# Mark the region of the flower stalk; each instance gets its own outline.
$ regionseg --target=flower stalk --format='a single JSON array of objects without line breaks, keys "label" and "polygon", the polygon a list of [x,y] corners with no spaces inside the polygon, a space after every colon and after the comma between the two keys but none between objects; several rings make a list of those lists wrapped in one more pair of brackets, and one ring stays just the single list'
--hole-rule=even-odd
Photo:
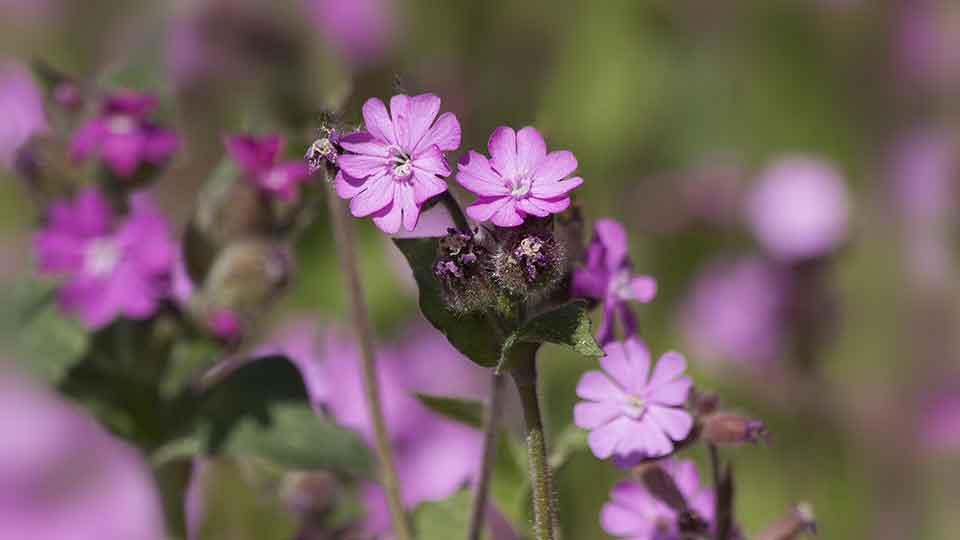
[{"label": "flower stalk", "polygon": [[468,540],[478,540],[482,539],[488,502],[490,485],[496,453],[497,433],[503,398],[503,377],[495,373],[491,375],[490,392],[484,424],[484,444],[479,473],[477,479],[472,506],[468,536]]},{"label": "flower stalk", "polygon": [[370,326],[360,278],[351,225],[342,202],[330,188],[326,196],[342,272],[345,277],[353,327],[361,354],[361,372],[365,397],[373,428],[377,455],[381,465],[381,480],[388,504],[396,540],[413,540],[410,525],[404,512],[398,475],[385,421],[376,371],[373,338]]}]

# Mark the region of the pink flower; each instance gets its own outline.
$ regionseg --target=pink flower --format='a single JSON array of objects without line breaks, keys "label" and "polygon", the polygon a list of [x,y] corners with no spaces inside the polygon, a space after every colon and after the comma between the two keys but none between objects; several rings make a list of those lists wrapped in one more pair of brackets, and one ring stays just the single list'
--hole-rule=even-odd
[{"label": "pink flower", "polygon": [[637,322],[627,302],[632,301],[648,303],[656,296],[657,286],[655,279],[649,276],[633,274],[628,252],[627,234],[622,225],[611,219],[599,219],[594,226],[594,236],[588,249],[584,266],[575,271],[572,280],[572,294],[576,296],[597,299],[603,301],[603,318],[597,333],[597,339],[602,345],[615,340],[615,320],[619,318],[626,338],[636,335]]},{"label": "pink flower", "polygon": [[767,251],[780,260],[793,261],[827,255],[838,247],[846,238],[849,214],[846,186],[842,177],[829,163],[813,158],[800,156],[782,159],[766,170],[750,195],[747,204],[747,217],[752,231]]},{"label": "pink flower", "polygon": [[95,153],[117,176],[125,178],[132,176],[143,162],[158,166],[162,166],[179,147],[179,139],[175,133],[159,127],[147,118],[158,103],[152,95],[130,91],[113,93],[102,101],[100,113],[75,131],[70,142],[70,154],[73,160],[79,162]]},{"label": "pink flower", "polygon": [[66,276],[66,281],[59,291],[59,301],[66,311],[77,314],[89,328],[99,328],[119,316],[141,319],[148,317],[155,311],[160,300],[168,294],[171,269],[176,257],[176,249],[166,219],[153,205],[145,193],[136,193],[130,198],[130,214],[117,225],[113,211],[104,197],[96,188],[87,188],[79,193],[73,201],[59,201],[51,206],[46,227],[35,235],[34,244],[40,273]]},{"label": "pink flower", "polygon": [[362,66],[376,61],[388,52],[394,39],[395,8],[393,0],[307,0],[312,19],[322,32],[324,38],[355,66]]},{"label": "pink flower", "polygon": [[494,131],[488,142],[488,149],[492,158],[488,160],[485,156],[471,150],[459,160],[457,182],[480,197],[465,210],[469,216],[478,221],[490,221],[501,227],[513,227],[522,224],[527,215],[542,217],[565,210],[570,204],[568,193],[584,181],[579,177],[567,178],[577,167],[577,160],[571,152],[564,150],[547,153],[545,140],[534,127],[526,127],[517,132],[507,126],[501,126]]},{"label": "pink flower", "polygon": [[[635,480],[625,480],[618,483],[611,492],[610,501],[604,505],[600,517],[601,526],[608,533],[630,540],[680,540],[685,537],[678,524],[679,512],[651,493],[642,482]],[[687,507],[708,524],[714,520],[714,495],[712,490],[700,486],[698,474],[694,463],[689,460],[669,460],[661,463],[661,467],[671,476],[685,500]]]},{"label": "pink flower", "polygon": [[11,167],[15,161],[17,150],[35,134],[46,132],[49,128],[43,106],[43,97],[26,66],[12,61],[0,61],[0,118],[4,119],[0,124],[0,166]]},{"label": "pink flower", "polygon": [[406,230],[412,231],[417,223],[422,205],[429,199],[447,190],[447,185],[441,178],[451,174],[443,152],[458,149],[461,138],[461,128],[456,116],[448,112],[438,116],[441,99],[431,93],[415,96],[397,95],[390,99],[390,114],[381,100],[374,98],[367,100],[363,107],[363,115],[367,130],[341,136],[340,145],[350,153],[339,156],[337,163],[341,169],[335,180],[335,189],[340,197],[351,200],[350,208],[353,215],[358,217],[371,216],[378,227],[389,234],[398,232],[402,224]]},{"label": "pink flower", "polygon": [[259,137],[252,135],[231,135],[224,138],[224,143],[231,158],[248,178],[263,190],[287,201],[295,200],[297,193],[297,184],[309,178],[308,166],[301,160],[278,161],[278,155],[284,143],[283,138],[278,135],[270,135]]},{"label": "pink flower", "polygon": [[574,419],[577,426],[591,431],[588,438],[589,447],[600,460],[615,457],[621,466],[629,466],[642,459],[666,456],[674,450],[673,441],[683,440],[692,430],[693,418],[683,407],[692,384],[689,378],[682,375],[686,366],[685,358],[677,352],[668,352],[661,357],[650,377],[650,354],[643,342],[634,337],[624,342],[612,342],[604,348],[605,356],[599,360],[604,371],[589,371],[582,376],[577,387],[577,395],[584,400],[574,407]]}]

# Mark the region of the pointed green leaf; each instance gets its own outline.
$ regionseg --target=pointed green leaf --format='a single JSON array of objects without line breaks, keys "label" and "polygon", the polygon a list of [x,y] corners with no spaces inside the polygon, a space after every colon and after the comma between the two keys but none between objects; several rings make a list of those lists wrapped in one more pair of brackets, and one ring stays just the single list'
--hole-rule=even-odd
[{"label": "pointed green leaf", "polygon": [[445,335],[452,345],[472,361],[484,367],[491,367],[496,365],[500,356],[500,343],[498,342],[496,329],[491,326],[486,318],[480,314],[464,315],[456,315],[445,307],[441,295],[440,285],[433,272],[433,265],[437,250],[439,238],[412,238],[410,239],[394,239],[395,244],[406,258],[411,268],[419,290],[419,302],[421,310],[428,321]]},{"label": "pointed green leaf", "polygon": [[452,420],[479,429],[483,429],[484,411],[485,405],[480,401],[464,399],[446,396],[440,396],[417,393],[416,397],[422,404],[433,412]]},{"label": "pointed green leaf", "polygon": [[582,355],[590,357],[602,356],[603,352],[593,335],[591,322],[587,312],[586,303],[581,300],[574,300],[557,308],[538,315],[527,322],[518,330],[508,337],[504,344],[501,358],[497,366],[498,372],[511,369],[513,357],[510,353],[518,343],[551,343],[565,346]]}]

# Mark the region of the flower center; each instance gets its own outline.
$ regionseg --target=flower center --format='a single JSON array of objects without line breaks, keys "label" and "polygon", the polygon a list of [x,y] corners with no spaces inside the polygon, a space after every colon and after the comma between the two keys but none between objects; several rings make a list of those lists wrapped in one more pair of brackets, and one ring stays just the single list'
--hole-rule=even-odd
[{"label": "flower center", "polygon": [[621,412],[627,417],[638,421],[643,415],[646,409],[646,404],[644,400],[636,396],[631,395],[627,397],[621,405]]},{"label": "flower center", "polygon": [[111,116],[107,124],[108,131],[112,134],[117,135],[123,135],[128,134],[134,131],[136,124],[133,118],[127,115],[120,114]]},{"label": "flower center", "polygon": [[392,173],[395,180],[405,180],[411,176],[413,168],[411,157],[400,149],[394,146],[390,151],[390,156],[389,163],[393,166]]},{"label": "flower center", "polygon": [[86,248],[84,256],[84,267],[85,271],[95,276],[101,276],[109,273],[113,271],[120,259],[120,252],[117,246],[112,240],[105,238],[99,238],[93,240]]},{"label": "flower center", "polygon": [[631,293],[629,289],[631,275],[629,271],[623,269],[615,273],[610,282],[609,289],[614,297],[621,300],[628,299],[632,297]]},{"label": "flower center", "polygon": [[511,180],[508,186],[511,190],[511,195],[515,198],[519,199],[527,195],[530,191],[532,186],[532,182],[528,176],[524,175],[519,175]]}]

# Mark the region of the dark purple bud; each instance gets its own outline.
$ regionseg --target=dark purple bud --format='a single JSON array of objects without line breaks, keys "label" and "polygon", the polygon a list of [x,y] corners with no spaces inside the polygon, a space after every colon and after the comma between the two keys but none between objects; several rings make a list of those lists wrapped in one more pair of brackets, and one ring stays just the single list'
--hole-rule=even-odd
[{"label": "dark purple bud", "polygon": [[496,282],[503,288],[512,294],[523,297],[547,295],[560,283],[568,266],[565,246],[558,241],[552,232],[541,224],[532,225],[508,231],[493,258],[493,271]]},{"label": "dark purple bud", "polygon": [[767,442],[768,434],[762,421],[746,417],[735,413],[720,411],[708,415],[702,419],[702,434],[705,439],[715,444],[737,444],[746,442],[751,443]]},{"label": "dark purple bud", "polygon": [[453,311],[463,313],[483,310],[491,306],[494,301],[494,292],[485,268],[489,265],[489,253],[474,233],[464,233],[450,228],[447,235],[440,240],[438,248],[437,258],[434,264],[434,274],[441,283],[445,304]]}]

